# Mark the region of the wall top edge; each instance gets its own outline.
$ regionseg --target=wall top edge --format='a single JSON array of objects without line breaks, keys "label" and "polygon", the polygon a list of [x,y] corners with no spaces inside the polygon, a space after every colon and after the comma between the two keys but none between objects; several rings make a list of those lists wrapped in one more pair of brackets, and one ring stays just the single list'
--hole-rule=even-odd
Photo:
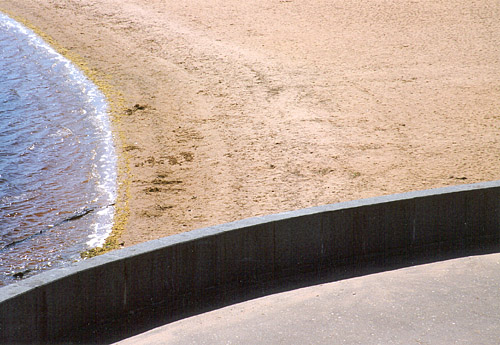
[{"label": "wall top edge", "polygon": [[194,230],[142,243],[78,262],[67,267],[47,271],[13,284],[0,288],[0,303],[30,290],[60,279],[91,269],[96,266],[121,260],[154,251],[181,243],[185,243],[209,237],[226,232],[254,226],[263,225],[282,220],[341,210],[401,201],[462,192],[500,188],[500,180],[479,183],[445,187],[381,196],[313,207],[274,214],[249,218],[232,222]]}]

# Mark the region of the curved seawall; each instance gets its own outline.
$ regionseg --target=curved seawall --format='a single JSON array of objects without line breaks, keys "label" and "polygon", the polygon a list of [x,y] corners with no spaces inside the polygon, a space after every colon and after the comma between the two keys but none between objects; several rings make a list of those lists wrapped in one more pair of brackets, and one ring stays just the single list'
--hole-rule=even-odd
[{"label": "curved seawall", "polygon": [[320,279],[335,280],[360,274],[471,253],[496,251],[500,250],[500,181],[496,181],[394,195],[329,205],[243,220],[163,238],[113,252],[62,269],[50,271],[0,289],[0,343],[110,342],[166,322],[246,299],[301,285],[313,284]]}]

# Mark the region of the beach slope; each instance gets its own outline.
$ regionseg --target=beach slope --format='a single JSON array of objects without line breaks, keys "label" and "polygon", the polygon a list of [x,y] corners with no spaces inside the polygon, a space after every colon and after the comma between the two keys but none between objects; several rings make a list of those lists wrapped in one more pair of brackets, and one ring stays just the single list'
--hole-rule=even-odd
[{"label": "beach slope", "polygon": [[88,70],[102,76],[123,96],[112,96],[120,111],[114,122],[117,145],[122,157],[121,184],[129,186],[128,201],[130,213],[121,241],[128,245],[197,228],[258,215],[385,194],[457,184],[499,179],[500,79],[500,3],[494,0],[402,1],[260,0],[252,1],[220,0],[99,0],[0,0],[0,9],[25,20],[53,38],[55,42],[86,62]]}]

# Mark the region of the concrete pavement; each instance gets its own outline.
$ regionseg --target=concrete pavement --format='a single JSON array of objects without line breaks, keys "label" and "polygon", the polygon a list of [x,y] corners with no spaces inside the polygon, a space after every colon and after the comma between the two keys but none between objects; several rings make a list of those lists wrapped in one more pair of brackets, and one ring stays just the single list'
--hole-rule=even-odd
[{"label": "concrete pavement", "polygon": [[450,260],[379,273],[294,290],[248,301],[177,321],[116,343],[121,345],[154,344],[362,344],[478,344],[500,345],[500,254],[490,254]]}]

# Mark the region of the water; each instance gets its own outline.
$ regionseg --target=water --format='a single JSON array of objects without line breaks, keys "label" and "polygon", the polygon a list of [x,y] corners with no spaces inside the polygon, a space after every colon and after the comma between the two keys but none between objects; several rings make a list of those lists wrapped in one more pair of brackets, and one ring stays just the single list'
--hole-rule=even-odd
[{"label": "water", "polygon": [[116,160],[105,98],[95,86],[74,66],[29,30],[0,13],[0,286],[50,268],[63,266],[80,258],[80,252],[102,244],[111,230],[116,192]]}]

